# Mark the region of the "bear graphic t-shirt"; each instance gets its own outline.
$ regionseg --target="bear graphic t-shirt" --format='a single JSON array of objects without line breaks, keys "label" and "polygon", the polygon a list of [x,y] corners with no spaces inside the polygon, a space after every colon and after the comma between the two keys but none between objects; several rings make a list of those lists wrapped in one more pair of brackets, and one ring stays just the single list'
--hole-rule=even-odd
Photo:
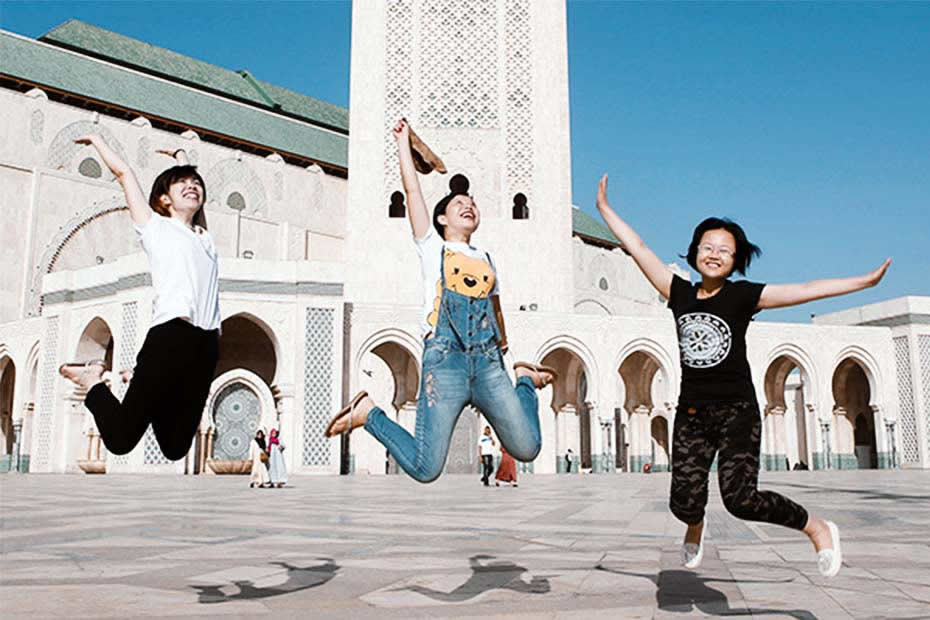
[{"label": "bear graphic t-shirt", "polygon": [[432,226],[422,239],[415,239],[415,246],[420,259],[422,272],[423,308],[421,319],[421,336],[425,338],[435,327],[437,322],[442,292],[442,279],[439,267],[444,264],[446,288],[469,297],[484,298],[498,294],[498,284],[495,270],[488,253],[463,242],[452,242],[443,240]]},{"label": "bear graphic t-shirt", "polygon": [[692,284],[676,275],[672,281],[668,305],[676,319],[682,374],[680,404],[725,403],[756,400],[746,353],[745,333],[754,314],[765,284],[742,281],[727,281],[715,295],[706,299],[697,299],[698,284]]}]

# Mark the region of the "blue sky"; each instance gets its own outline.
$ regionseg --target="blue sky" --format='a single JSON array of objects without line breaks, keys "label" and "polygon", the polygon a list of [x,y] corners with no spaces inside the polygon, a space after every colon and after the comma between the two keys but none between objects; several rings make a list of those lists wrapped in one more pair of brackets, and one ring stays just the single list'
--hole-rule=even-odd
[{"label": "blue sky", "polygon": [[[784,283],[868,272],[889,255],[895,262],[879,287],[845,297],[760,314],[760,320],[807,321],[809,316],[904,295],[930,295],[928,245],[930,230],[930,3],[654,3],[569,1],[568,20],[574,202],[592,214],[597,179],[603,171],[611,175],[611,203],[668,262],[684,251],[694,226],[708,215],[728,216],[740,223],[765,253],[747,274],[756,281]],[[343,106],[348,105],[351,5],[347,2],[159,2],[0,2],[0,28],[35,37],[72,17],[231,69],[247,68],[261,78]]]}]

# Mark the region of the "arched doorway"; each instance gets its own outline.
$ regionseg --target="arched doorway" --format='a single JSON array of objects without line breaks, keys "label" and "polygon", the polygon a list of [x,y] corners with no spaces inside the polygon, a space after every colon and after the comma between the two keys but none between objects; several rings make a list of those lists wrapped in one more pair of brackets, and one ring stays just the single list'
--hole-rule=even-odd
[{"label": "arched doorway", "polygon": [[766,403],[763,409],[765,414],[761,464],[766,470],[809,469],[822,466],[820,457],[816,455],[815,429],[816,421],[808,413],[808,405],[813,384],[808,368],[793,355],[783,354],[776,357],[769,365],[765,373],[764,388]]},{"label": "arched doorway", "polygon": [[551,386],[552,391],[551,408],[554,413],[554,448],[557,473],[575,473],[592,467],[592,452],[590,410],[587,402],[589,386],[586,365],[578,354],[566,347],[558,347],[547,353],[540,362],[556,369],[560,376]]},{"label": "arched doorway", "polygon": [[[416,410],[420,379],[420,370],[417,358],[407,345],[395,339],[381,341],[360,357],[358,380],[359,388],[367,391],[376,404],[384,410],[386,414],[410,433],[415,435]],[[352,473],[358,466],[373,473],[400,473],[399,467],[383,446],[365,433],[342,436],[343,458],[342,473]],[[453,473],[471,473],[470,466],[476,462],[471,450],[465,450],[461,443],[462,434],[476,433],[474,428],[458,428],[466,425],[469,417],[463,413],[455,432],[446,465],[446,471]]]},{"label": "arched doorway", "polygon": [[270,330],[256,318],[246,314],[236,314],[222,321],[222,333],[219,346],[219,357],[214,374],[215,378],[237,368],[243,368],[256,374],[270,387],[274,382],[277,369],[277,358],[275,342],[270,335]]},{"label": "arched doorway", "polygon": [[[640,349],[632,352],[623,359],[618,369],[619,378],[622,384],[623,408],[627,421],[625,430],[629,463],[628,470],[632,472],[642,472],[644,464],[649,463],[652,468],[668,469],[670,465],[668,437],[668,421],[662,414],[669,414],[665,406],[669,401],[669,374],[653,353]],[[660,437],[664,437],[664,448],[660,450],[653,450]],[[657,458],[662,458],[663,462],[657,462]]]},{"label": "arched doorway", "polygon": [[832,382],[834,405],[833,409],[834,419],[835,465],[842,469],[864,469],[877,468],[877,445],[874,415],[871,405],[871,386],[867,371],[859,361],[849,356],[841,361],[834,372]]},{"label": "arched doorway", "polygon": [[15,439],[13,425],[14,387],[15,389],[16,369],[13,360],[9,356],[0,357],[0,471],[9,471]]}]

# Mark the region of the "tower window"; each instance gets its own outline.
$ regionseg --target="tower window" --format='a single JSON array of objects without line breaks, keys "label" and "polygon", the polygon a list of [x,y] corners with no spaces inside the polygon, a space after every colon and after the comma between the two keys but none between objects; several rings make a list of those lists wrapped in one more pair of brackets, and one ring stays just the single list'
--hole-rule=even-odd
[{"label": "tower window", "polygon": [[87,157],[78,165],[78,172],[85,177],[94,178],[100,178],[102,175],[102,170],[99,163],[93,157]]},{"label": "tower window", "polygon": [[389,209],[389,218],[403,218],[406,214],[405,212],[404,195],[401,191],[394,191],[391,195]]},{"label": "tower window", "polygon": [[513,214],[513,220],[522,220],[529,219],[529,210],[527,204],[527,197],[522,193],[518,193],[514,195]]},{"label": "tower window", "polygon": [[232,192],[228,197],[226,202],[228,206],[232,209],[236,211],[243,211],[246,207],[246,203],[245,199],[241,193],[237,192]]}]

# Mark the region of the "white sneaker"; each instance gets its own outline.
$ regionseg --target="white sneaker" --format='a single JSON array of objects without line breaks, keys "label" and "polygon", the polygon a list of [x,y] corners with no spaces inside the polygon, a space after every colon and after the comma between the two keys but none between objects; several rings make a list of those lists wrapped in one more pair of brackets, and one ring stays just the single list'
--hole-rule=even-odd
[{"label": "white sneaker", "polygon": [[707,526],[705,522],[700,541],[698,544],[692,543],[683,543],[681,549],[681,563],[685,568],[694,569],[698,568],[701,564],[704,552],[704,539]]},{"label": "white sneaker", "polygon": [[831,535],[832,545],[832,549],[825,549],[818,552],[818,567],[820,574],[826,577],[832,577],[839,573],[842,562],[842,555],[840,543],[840,536],[838,528],[832,521],[825,521]]}]

